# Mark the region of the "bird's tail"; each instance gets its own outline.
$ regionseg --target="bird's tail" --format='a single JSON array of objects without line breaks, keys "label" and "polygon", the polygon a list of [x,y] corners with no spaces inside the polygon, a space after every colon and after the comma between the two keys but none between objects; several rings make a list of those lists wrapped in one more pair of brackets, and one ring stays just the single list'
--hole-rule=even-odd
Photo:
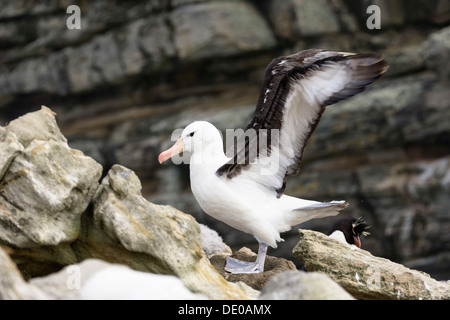
[{"label": "bird's tail", "polygon": [[343,201],[319,202],[311,201],[300,207],[293,209],[288,216],[289,221],[287,222],[292,226],[293,226],[315,218],[320,218],[337,215],[340,211],[346,208],[349,204],[348,202],[341,200]]}]

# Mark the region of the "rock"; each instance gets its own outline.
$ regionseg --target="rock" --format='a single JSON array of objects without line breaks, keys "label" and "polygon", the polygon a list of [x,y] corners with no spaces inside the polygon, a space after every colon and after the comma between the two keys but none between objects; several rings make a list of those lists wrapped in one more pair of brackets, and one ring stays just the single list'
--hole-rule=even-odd
[{"label": "rock", "polygon": [[5,127],[6,130],[15,134],[19,143],[26,147],[34,140],[45,141],[53,141],[67,146],[67,139],[62,134],[56,122],[55,118],[56,114],[48,108],[44,106],[42,106],[40,111],[29,113],[10,122],[8,126]]},{"label": "rock", "polygon": [[15,18],[28,17],[43,14],[49,14],[66,10],[67,6],[67,3],[56,0],[50,0],[44,3],[29,3],[25,1],[20,1],[11,3],[9,2],[3,2],[2,10],[0,13],[0,19],[11,18]]},{"label": "rock", "polygon": [[123,77],[125,72],[121,64],[118,43],[113,33],[108,33],[95,37],[92,41],[66,53],[67,57],[67,74],[70,86],[72,92],[78,92],[87,91],[94,87],[98,86],[104,83],[116,83]]},{"label": "rock", "polygon": [[136,270],[177,276],[192,291],[199,292],[212,299],[249,299],[255,296],[254,291],[245,286],[231,284],[225,281],[210,264],[202,248],[199,225],[193,217],[169,206],[159,206],[147,201],[141,194],[141,182],[133,171],[119,165],[114,165],[99,185],[102,167],[92,159],[69,147],[65,138],[60,132],[55,120],[55,114],[44,106],[40,111],[29,114],[11,122],[9,126],[2,128],[3,144],[7,144],[10,154],[2,163],[7,167],[1,181],[0,214],[0,240],[27,279],[51,273],[71,264],[90,258],[99,258],[114,263],[125,264]]},{"label": "rock", "polygon": [[23,146],[18,142],[15,134],[9,130],[4,127],[0,127],[0,150],[3,150],[0,154],[0,180],[2,179],[5,173],[16,156],[23,150]]},{"label": "rock", "polygon": [[137,75],[143,72],[147,69],[158,71],[163,69],[167,63],[167,60],[176,56],[175,48],[171,40],[171,34],[169,26],[163,16],[154,15],[134,21],[127,26],[117,37],[120,55],[123,62],[124,71],[127,76],[133,75]]},{"label": "rock", "polygon": [[424,68],[424,63],[423,59],[421,55],[422,47],[422,41],[418,44],[412,43],[411,45],[398,48],[397,47],[393,48],[392,52],[385,52],[386,59],[389,63],[389,77],[398,76],[419,71]]},{"label": "rock", "polygon": [[[405,9],[404,5],[400,2],[396,2],[383,0],[380,0],[375,3],[380,9],[381,14],[380,15],[381,20],[380,27],[395,26],[404,24],[406,18]],[[365,3],[361,6],[366,10],[373,3],[369,1],[363,1]],[[365,13],[364,17],[369,16],[366,11]]]},{"label": "rock", "polygon": [[200,230],[198,224],[192,216],[183,213],[170,206],[159,206],[145,200],[141,194],[141,184],[134,172],[119,165],[114,165],[103,180],[93,200],[93,209],[92,216],[86,224],[83,236],[72,246],[78,255],[98,258],[114,263],[126,264],[137,270],[176,275],[181,279],[190,290],[201,293],[212,299],[243,299],[248,298],[244,291],[226,282],[211,266],[201,247]]},{"label": "rock", "polygon": [[308,271],[315,271],[327,274],[329,276],[357,299],[450,299],[450,283],[437,281],[425,273],[407,268],[384,258],[376,257],[364,250],[341,243],[321,233],[312,231],[299,229],[300,240],[293,251],[294,256],[303,263]]},{"label": "rock", "polygon": [[48,299],[51,298],[38,288],[32,285],[26,283],[16,265],[12,260],[6,251],[0,245],[0,300],[17,300],[40,299]]},{"label": "rock", "polygon": [[1,196],[0,201],[0,219],[1,241],[20,248],[29,248],[37,245],[44,246],[52,246],[64,242],[69,242],[76,239],[80,230],[80,216],[84,212],[97,189],[102,167],[93,160],[79,151],[71,149],[57,127],[54,115],[48,108],[43,107],[40,111],[28,114],[13,121],[5,128],[7,137],[10,155],[4,166],[0,171],[4,173],[0,183]]},{"label": "rock", "polygon": [[[273,276],[281,272],[288,270],[296,270],[295,266],[292,262],[285,259],[271,256],[266,257],[264,272],[256,274],[232,274],[225,271],[224,269],[226,262],[226,258],[230,255],[224,254],[216,254],[210,258],[211,263],[216,269],[227,281],[234,282],[242,282],[256,290],[261,290],[269,279]],[[232,257],[243,261],[247,261],[251,262],[255,261],[257,255],[249,249],[244,247],[234,253]]]},{"label": "rock", "polygon": [[246,52],[272,48],[276,43],[273,34],[266,23],[250,3],[238,0],[239,1],[215,1],[200,3],[193,5],[176,7],[170,16],[171,22],[174,28],[174,44],[179,57],[184,60],[192,60],[197,61],[205,58],[220,57],[225,57],[242,52]]},{"label": "rock", "polygon": [[[153,3],[137,3],[126,8],[129,12],[129,16],[122,14],[125,9],[120,3],[113,4],[100,1],[83,9],[83,27],[79,30],[68,30],[61,16],[38,22],[38,30],[39,40],[31,45],[22,45],[23,49],[5,57],[5,61],[16,62],[11,67],[0,71],[0,94],[34,94],[42,92],[66,96],[70,94],[81,94],[106,86],[116,85],[142,75],[155,74],[173,69],[173,61],[198,61],[205,58],[225,57],[245,52],[271,49],[276,45],[276,40],[267,23],[252,5],[243,1],[220,1],[193,3],[189,5],[175,6],[170,12],[165,4],[153,9]],[[13,24],[7,33],[17,32]],[[101,11],[108,19],[96,13]],[[10,34],[9,38],[18,39]],[[119,27],[113,28],[116,23]],[[25,44],[30,44],[24,39]],[[16,59],[20,61],[10,61]]]},{"label": "rock", "polygon": [[306,0],[275,0],[270,2],[269,15],[278,35],[293,41],[303,36],[317,36],[321,34],[331,33],[335,33],[339,31],[339,22],[334,14],[333,9],[325,0],[311,2]]},{"label": "rock", "polygon": [[314,272],[285,271],[274,276],[265,284],[258,299],[261,300],[353,300],[354,298],[346,291],[328,276],[322,273]]},{"label": "rock", "polygon": [[428,68],[434,71],[444,78],[450,79],[450,68],[447,63],[450,58],[450,27],[446,27],[430,35],[426,42],[423,45],[422,51],[422,55]]},{"label": "rock", "polygon": [[[401,252],[404,257],[412,257],[427,254],[432,255],[436,252],[440,252],[447,241],[447,232],[450,227],[438,212],[444,212],[450,203],[448,195],[450,191],[450,156],[431,160],[411,161],[402,164],[380,165],[365,166],[357,171],[361,189],[367,196],[367,201],[377,207],[377,217],[379,224],[377,232],[381,232],[386,236],[391,238],[391,245],[395,252]],[[449,260],[438,263],[444,268],[449,266]],[[433,216],[429,215],[432,212],[436,212]],[[404,265],[410,259],[405,259]]]},{"label": "rock", "polygon": [[381,0],[374,1],[366,0],[358,1],[346,0],[346,4],[349,8],[359,19],[362,26],[366,27],[366,19],[373,13],[367,14],[367,8],[371,5],[377,5],[380,10],[381,25],[380,26],[382,30],[401,25],[425,23],[440,25],[445,25],[445,22],[449,20],[448,7],[449,9],[448,2],[441,0],[428,1],[424,0],[414,0],[406,2]]}]

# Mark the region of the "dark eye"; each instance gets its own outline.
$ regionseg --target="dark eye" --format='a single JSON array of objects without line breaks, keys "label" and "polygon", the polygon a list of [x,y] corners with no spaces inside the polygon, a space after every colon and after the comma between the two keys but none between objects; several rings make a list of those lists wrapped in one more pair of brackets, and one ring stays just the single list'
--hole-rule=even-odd
[{"label": "dark eye", "polygon": [[193,137],[195,133],[196,132],[192,132],[188,135],[191,137]]}]

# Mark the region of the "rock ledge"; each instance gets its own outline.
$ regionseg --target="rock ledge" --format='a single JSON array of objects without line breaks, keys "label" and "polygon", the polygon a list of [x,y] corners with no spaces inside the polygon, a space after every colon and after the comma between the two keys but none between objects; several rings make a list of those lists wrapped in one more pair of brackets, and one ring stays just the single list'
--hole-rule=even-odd
[{"label": "rock ledge", "polygon": [[299,229],[300,240],[293,250],[294,257],[303,263],[308,271],[315,271],[323,273],[329,276],[356,298],[363,299],[450,299],[450,283],[446,281],[438,281],[432,278],[426,273],[410,269],[402,265],[380,257],[376,257],[367,251],[341,243],[321,233],[308,230]]}]

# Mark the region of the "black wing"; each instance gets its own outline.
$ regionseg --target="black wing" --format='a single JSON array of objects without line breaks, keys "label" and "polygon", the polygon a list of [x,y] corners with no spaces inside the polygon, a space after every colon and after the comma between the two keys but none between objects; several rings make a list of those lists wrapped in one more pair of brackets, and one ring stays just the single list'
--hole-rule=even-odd
[{"label": "black wing", "polygon": [[326,106],[352,96],[364,90],[366,86],[378,79],[389,68],[380,54],[360,54],[336,52],[314,49],[310,49],[288,56],[276,58],[268,65],[260,95],[253,118],[235,147],[232,159],[217,170],[216,174],[231,179],[237,177],[254,180],[276,191],[278,197],[284,192],[287,176],[299,173],[300,163],[305,145],[316,127]]}]

